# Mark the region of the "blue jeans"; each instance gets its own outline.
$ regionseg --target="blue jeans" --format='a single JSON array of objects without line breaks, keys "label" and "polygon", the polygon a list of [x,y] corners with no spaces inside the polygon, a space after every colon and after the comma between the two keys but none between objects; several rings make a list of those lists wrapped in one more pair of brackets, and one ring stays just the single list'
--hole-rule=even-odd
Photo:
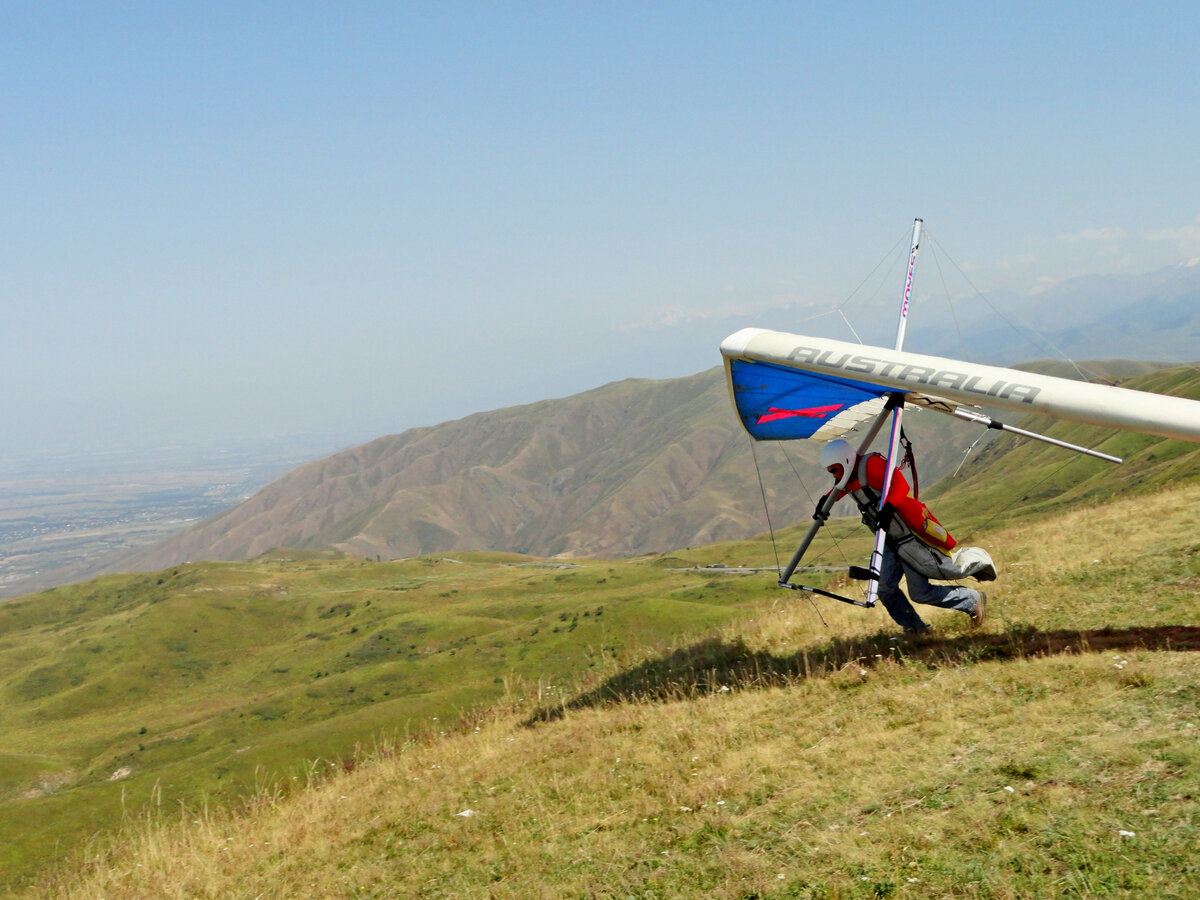
[{"label": "blue jeans", "polygon": [[941,608],[958,610],[968,614],[974,612],[980,592],[967,587],[955,585],[935,585],[925,576],[905,564],[899,557],[891,543],[886,541],[880,568],[879,599],[893,619],[907,632],[921,631],[928,627],[916,611],[899,586],[901,575],[905,577],[912,601]]}]

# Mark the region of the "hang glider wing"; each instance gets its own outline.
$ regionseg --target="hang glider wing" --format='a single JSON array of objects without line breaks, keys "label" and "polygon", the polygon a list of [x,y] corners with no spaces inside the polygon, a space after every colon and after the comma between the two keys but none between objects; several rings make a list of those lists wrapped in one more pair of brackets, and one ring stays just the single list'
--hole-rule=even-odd
[{"label": "hang glider wing", "polygon": [[1200,443],[1200,401],[1084,382],[1016,370],[748,327],[725,339],[721,345],[730,390],[741,421],[753,437],[762,440],[814,437],[825,440],[873,415],[866,402],[882,403],[886,395],[899,392],[907,401],[953,415],[979,420],[970,410],[982,406],[1003,408]]},{"label": "hang glider wing", "polygon": [[834,376],[804,372],[767,362],[734,359],[727,362],[727,373],[737,412],[746,430],[757,440],[782,440],[812,438],[827,440],[839,437],[866,419],[876,417],[883,407],[888,389],[861,382]]}]

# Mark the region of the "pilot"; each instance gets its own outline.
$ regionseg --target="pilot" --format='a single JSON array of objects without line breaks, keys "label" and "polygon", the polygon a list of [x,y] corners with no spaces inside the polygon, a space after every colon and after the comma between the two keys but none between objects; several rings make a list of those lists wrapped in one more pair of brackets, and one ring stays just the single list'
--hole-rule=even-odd
[{"label": "pilot", "polygon": [[903,574],[912,602],[960,611],[969,616],[975,628],[985,620],[987,599],[985,592],[961,585],[934,585],[930,579],[955,580],[972,577],[980,581],[995,580],[996,572],[991,556],[980,547],[961,547],[918,498],[899,469],[894,469],[886,504],[880,505],[887,465],[886,459],[878,452],[859,456],[852,445],[842,438],[829,441],[820,453],[820,464],[834,477],[834,486],[818,506],[818,513],[848,494],[859,508],[864,523],[874,531],[884,528],[886,535],[879,575],[879,598],[893,619],[908,633],[919,633],[929,629],[899,585]]}]

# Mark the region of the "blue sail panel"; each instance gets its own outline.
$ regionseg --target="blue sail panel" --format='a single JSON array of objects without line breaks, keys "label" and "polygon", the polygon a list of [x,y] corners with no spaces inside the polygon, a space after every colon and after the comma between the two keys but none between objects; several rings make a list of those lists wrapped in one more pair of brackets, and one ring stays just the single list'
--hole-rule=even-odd
[{"label": "blue sail panel", "polygon": [[776,364],[740,359],[727,359],[729,380],[737,413],[747,431],[757,440],[783,440],[813,438],[827,440],[840,435],[882,409],[889,389],[878,385],[798,370]]}]

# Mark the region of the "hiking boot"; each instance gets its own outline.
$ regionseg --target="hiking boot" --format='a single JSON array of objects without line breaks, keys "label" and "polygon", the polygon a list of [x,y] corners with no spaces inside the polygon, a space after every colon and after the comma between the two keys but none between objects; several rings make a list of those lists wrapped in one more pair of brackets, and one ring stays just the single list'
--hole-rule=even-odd
[{"label": "hiking boot", "polygon": [[977,604],[970,614],[972,625],[977,628],[983,624],[986,616],[986,608],[987,596],[985,592],[979,591],[978,596]]},{"label": "hiking boot", "polygon": [[921,634],[930,630],[931,626],[923,623],[920,626],[904,627],[904,634]]}]

